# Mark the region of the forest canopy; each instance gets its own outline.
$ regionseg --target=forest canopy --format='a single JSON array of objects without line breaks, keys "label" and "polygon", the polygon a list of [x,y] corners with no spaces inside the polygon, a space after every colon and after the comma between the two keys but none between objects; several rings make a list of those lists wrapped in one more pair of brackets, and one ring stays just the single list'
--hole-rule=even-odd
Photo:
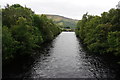
[{"label": "forest canopy", "polygon": [[10,6],[8,5],[3,9],[2,10],[2,19],[3,17],[2,24],[3,22],[2,27],[2,50],[3,56],[2,58],[4,63],[2,64],[5,64],[16,58],[29,57],[31,57],[33,55],[33,51],[35,51],[35,48],[40,48],[42,43],[49,41],[55,38],[61,31],[58,25],[54,24],[52,20],[47,18],[46,15],[36,15],[30,8],[24,7],[19,4],[15,4]]},{"label": "forest canopy", "polygon": [[90,52],[98,54],[104,54],[113,55],[117,57],[120,57],[120,9],[113,9],[115,8],[110,9],[108,12],[104,12],[100,15],[102,16],[96,16],[88,15],[88,13],[84,14],[81,21],[80,19],[79,22],[77,24],[76,35],[80,38],[84,45],[86,45],[87,48]]}]

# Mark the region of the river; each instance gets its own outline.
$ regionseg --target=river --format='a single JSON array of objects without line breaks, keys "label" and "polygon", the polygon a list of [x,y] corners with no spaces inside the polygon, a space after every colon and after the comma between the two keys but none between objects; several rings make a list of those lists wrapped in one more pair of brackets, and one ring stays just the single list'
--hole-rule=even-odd
[{"label": "river", "polygon": [[95,56],[88,55],[87,52],[85,52],[81,46],[80,42],[79,41],[76,37],[74,32],[62,32],[61,34],[52,41],[50,45],[48,45],[44,52],[41,56],[37,58],[33,65],[32,65],[30,70],[24,75],[27,75],[23,78],[115,78],[114,70],[110,69],[108,65],[100,58]]}]

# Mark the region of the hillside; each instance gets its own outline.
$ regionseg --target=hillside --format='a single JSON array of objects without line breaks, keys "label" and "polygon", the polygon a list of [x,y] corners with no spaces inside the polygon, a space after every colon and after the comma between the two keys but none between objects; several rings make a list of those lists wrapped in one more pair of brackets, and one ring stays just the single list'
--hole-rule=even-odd
[{"label": "hillside", "polygon": [[54,22],[62,26],[62,27],[66,27],[75,28],[78,21],[78,20],[73,19],[64,17],[63,16],[55,15],[50,15],[46,14],[46,15],[49,19],[53,19]]}]

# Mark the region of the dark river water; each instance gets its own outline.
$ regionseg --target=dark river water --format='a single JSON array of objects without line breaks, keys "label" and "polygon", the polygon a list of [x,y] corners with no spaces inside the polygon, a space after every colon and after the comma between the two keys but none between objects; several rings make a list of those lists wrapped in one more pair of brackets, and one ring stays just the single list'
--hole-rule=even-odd
[{"label": "dark river water", "polygon": [[38,57],[38,58],[31,67],[31,69],[26,73],[24,78],[115,78],[114,70],[110,69],[108,65],[100,58],[95,56],[87,55],[87,54],[82,48],[80,44],[78,39],[76,37],[74,32],[63,32],[57,37],[56,37],[48,47],[48,48],[45,49],[45,54],[41,55],[41,57]]}]

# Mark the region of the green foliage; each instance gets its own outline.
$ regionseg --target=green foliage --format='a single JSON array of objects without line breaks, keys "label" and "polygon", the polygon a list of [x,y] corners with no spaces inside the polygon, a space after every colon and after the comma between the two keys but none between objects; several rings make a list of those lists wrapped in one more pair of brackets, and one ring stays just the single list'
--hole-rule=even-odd
[{"label": "green foliage", "polygon": [[100,16],[92,16],[87,14],[87,13],[83,15],[82,21],[81,19],[77,24],[76,33],[76,34],[83,42],[83,44],[85,44],[88,50],[95,53],[104,54],[109,54],[114,55],[118,57],[120,57],[120,29],[120,9],[110,9],[109,12],[104,12],[101,14],[101,18]]},{"label": "green foliage", "polygon": [[3,19],[2,22],[3,20],[3,25],[10,27],[17,24],[17,22],[16,21],[20,18],[18,17],[22,17],[26,18],[26,19],[28,23],[28,24],[32,25],[32,19],[33,11],[30,9],[25,7],[25,8],[19,5],[19,4],[15,4],[11,6],[7,5],[4,10],[3,8],[2,11],[2,15]]},{"label": "green foliage", "polygon": [[116,56],[120,56],[120,31],[115,31],[117,32],[109,32],[108,34],[108,38],[107,36],[108,40],[107,38],[109,48],[106,50],[110,53],[114,53]]},{"label": "green foliage", "polygon": [[[60,31],[60,29],[58,25],[53,23],[53,21],[52,20],[47,18],[46,15],[40,15],[42,16],[36,15],[34,15],[33,19],[34,17],[34,26],[36,26],[41,32],[42,37],[43,35],[43,40],[46,41],[52,40]],[[41,24],[40,25],[40,23],[41,23]]]},{"label": "green foliage", "polygon": [[62,28],[66,27],[64,28],[69,27],[72,29],[75,29],[76,25],[76,24],[78,21],[78,20],[67,18],[62,16],[56,15],[46,15],[49,19],[53,19],[55,23],[61,26],[61,28]]},{"label": "green foliage", "polygon": [[14,56],[13,56],[16,51],[16,45],[17,43],[12,36],[12,35],[9,29],[7,28],[9,27],[3,26],[2,31],[2,58],[5,64],[7,60],[8,61],[11,61],[9,60],[14,58]]},{"label": "green foliage", "polygon": [[2,27],[3,33],[2,37],[3,41],[2,45],[3,49],[3,58],[2,58],[5,64],[9,63],[12,60],[16,58],[18,58],[22,59],[22,57],[27,58],[27,57],[31,57],[35,54],[32,53],[35,52],[36,48],[40,48],[42,43],[46,42],[47,41],[51,40],[57,36],[61,31],[58,25],[54,24],[53,21],[47,18],[46,15],[41,15],[41,16],[34,14],[34,12],[30,9],[26,7],[22,7],[22,6],[18,4],[15,4],[11,6],[8,5],[2,10],[3,24],[2,23],[3,29]]},{"label": "green foliage", "polygon": [[19,23],[11,28],[12,34],[15,40],[19,42],[19,44],[17,45],[19,45],[17,49],[17,52],[21,52],[18,54],[19,53],[15,54],[18,56],[19,55],[23,55],[25,53],[30,53],[33,48],[36,47],[36,42],[38,42],[34,39],[34,35],[32,35],[33,30],[32,26],[27,25],[27,22],[25,18],[21,17],[20,16],[17,22]]}]

